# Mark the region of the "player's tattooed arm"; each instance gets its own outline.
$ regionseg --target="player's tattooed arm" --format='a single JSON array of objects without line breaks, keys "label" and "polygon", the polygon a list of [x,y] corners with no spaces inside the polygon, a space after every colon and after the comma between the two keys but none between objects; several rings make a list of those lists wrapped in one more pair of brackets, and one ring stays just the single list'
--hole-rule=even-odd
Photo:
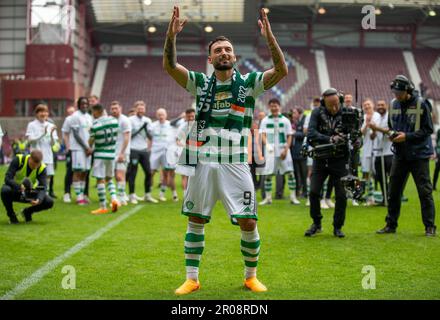
[{"label": "player's tattooed arm", "polygon": [[186,88],[187,83],[188,79],[188,70],[183,66],[177,62],[176,45],[176,35],[181,31],[186,23],[186,19],[182,20],[180,17],[179,7],[175,6],[173,10],[173,14],[168,27],[164,48],[163,61],[163,67],[166,71],[178,84],[184,88]]},{"label": "player's tattooed arm", "polygon": [[272,87],[280,81],[284,77],[288,74],[288,68],[283,54],[272,32],[271,28],[266,12],[261,8],[261,19],[257,21],[260,27],[262,36],[266,39],[272,58],[274,66],[272,69],[265,71],[263,76],[264,88],[266,90]]}]

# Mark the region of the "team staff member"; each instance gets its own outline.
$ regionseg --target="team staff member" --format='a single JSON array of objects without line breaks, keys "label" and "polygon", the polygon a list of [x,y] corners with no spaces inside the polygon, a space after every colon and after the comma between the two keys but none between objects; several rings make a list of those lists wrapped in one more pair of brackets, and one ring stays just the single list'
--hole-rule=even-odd
[{"label": "team staff member", "polygon": [[35,149],[28,155],[18,154],[12,161],[5,176],[5,183],[1,190],[1,198],[4,205],[11,224],[17,224],[18,220],[13,208],[13,202],[28,202],[23,195],[26,189],[24,180],[29,179],[32,185],[31,190],[26,190],[26,194],[32,194],[31,206],[27,208],[23,209],[22,213],[26,222],[32,221],[32,214],[44,210],[52,208],[54,201],[46,194],[47,182],[46,166],[43,162],[43,155],[40,150]]},{"label": "team staff member", "polygon": [[434,131],[429,102],[419,96],[412,82],[403,75],[399,75],[391,82],[391,89],[395,97],[391,102],[389,111],[388,126],[392,131],[390,137],[393,144],[394,156],[391,169],[388,213],[386,217],[386,226],[376,232],[380,234],[395,233],[401,208],[401,197],[410,172],[416,184],[421,206],[422,219],[425,226],[425,236],[435,236],[436,231],[435,220],[435,208],[432,193],[432,186],[429,169],[429,159],[433,153],[431,135]]},{"label": "team staff member", "polygon": [[[151,119],[145,116],[146,107],[144,101],[136,101],[134,105],[137,114],[129,117],[132,129],[131,133],[130,156],[130,161],[127,173],[128,179],[130,197],[130,202],[137,205],[137,201],[142,199],[148,202],[158,203],[158,200],[154,199],[151,194],[152,176],[150,166],[150,153],[148,150],[147,136],[149,136],[149,127],[152,123]],[[140,164],[145,174],[144,185],[145,194],[144,197],[138,199],[135,193],[135,181],[137,173],[138,164]]]}]

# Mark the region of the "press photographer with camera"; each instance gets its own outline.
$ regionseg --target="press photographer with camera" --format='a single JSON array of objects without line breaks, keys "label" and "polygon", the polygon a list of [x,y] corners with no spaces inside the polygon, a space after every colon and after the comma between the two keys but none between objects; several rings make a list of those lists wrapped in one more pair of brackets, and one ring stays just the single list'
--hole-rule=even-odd
[{"label": "press photographer with camera", "polygon": [[325,179],[329,176],[334,179],[335,193],[336,202],[333,222],[334,232],[334,236],[341,238],[346,236],[341,229],[344,224],[347,201],[346,193],[341,178],[348,175],[349,149],[349,141],[351,141],[353,146],[360,147],[358,128],[355,135],[351,134],[350,124],[343,124],[343,111],[355,114],[356,110],[347,108],[343,106],[344,99],[343,95],[333,88],[329,88],[322,94],[320,107],[312,111],[308,129],[307,138],[312,147],[313,166],[312,170],[310,194],[310,213],[313,223],[309,229],[305,232],[305,236],[312,236],[322,231],[321,223],[322,217],[320,205],[320,195]]},{"label": "press photographer with camera", "polygon": [[401,196],[410,172],[415,182],[420,200],[422,217],[426,236],[435,236],[436,231],[435,220],[435,208],[432,193],[433,187],[430,179],[429,164],[429,159],[434,152],[432,144],[431,135],[434,131],[431,113],[432,108],[428,101],[420,97],[413,84],[408,78],[399,74],[391,83],[390,87],[395,97],[391,102],[389,110],[388,127],[390,128],[387,134],[393,143],[392,148],[394,155],[391,168],[388,203],[388,213],[386,217],[386,226],[376,232],[380,234],[396,233],[401,206]]},{"label": "press photographer with camera", "polygon": [[47,187],[47,180],[46,165],[42,162],[43,156],[41,150],[35,149],[28,155],[18,154],[11,162],[5,176],[5,183],[1,190],[1,198],[8,215],[11,224],[17,224],[18,220],[13,208],[13,202],[31,203],[31,206],[22,210],[22,214],[26,222],[32,221],[32,214],[41,211],[52,208],[54,201],[48,196],[46,191]]}]

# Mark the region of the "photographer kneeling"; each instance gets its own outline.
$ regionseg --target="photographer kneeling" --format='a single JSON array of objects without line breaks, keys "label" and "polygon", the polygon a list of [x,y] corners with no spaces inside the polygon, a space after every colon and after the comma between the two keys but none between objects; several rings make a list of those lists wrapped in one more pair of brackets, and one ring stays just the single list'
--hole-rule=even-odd
[{"label": "photographer kneeling", "polygon": [[[322,217],[320,205],[320,196],[324,181],[329,175],[334,181],[336,201],[333,224],[335,236],[341,238],[346,236],[341,229],[344,224],[347,201],[346,192],[340,179],[348,174],[349,148],[349,141],[346,128],[343,123],[343,95],[339,93],[336,89],[330,88],[322,94],[320,107],[312,111],[308,130],[307,139],[313,147],[313,162],[310,193],[310,213],[313,223],[309,229],[305,232],[305,236],[312,236],[322,231],[321,224]],[[358,148],[360,142],[356,137],[357,141],[352,141],[352,145]]]},{"label": "photographer kneeling", "polygon": [[53,201],[46,193],[46,166],[42,162],[43,156],[41,150],[33,150],[28,156],[18,154],[11,163],[5,176],[5,183],[1,190],[1,198],[7,212],[11,224],[17,224],[18,222],[16,215],[13,209],[13,202],[31,203],[30,207],[23,209],[22,213],[26,222],[32,221],[32,214],[43,210],[50,209],[53,205]]}]

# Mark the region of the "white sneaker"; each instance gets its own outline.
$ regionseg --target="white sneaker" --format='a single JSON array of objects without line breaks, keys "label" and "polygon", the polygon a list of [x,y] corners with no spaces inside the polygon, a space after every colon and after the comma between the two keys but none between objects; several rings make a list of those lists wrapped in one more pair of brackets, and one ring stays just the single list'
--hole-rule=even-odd
[{"label": "white sneaker", "polygon": [[373,198],[368,198],[365,204],[363,205],[366,206],[374,206],[375,204],[375,202]]},{"label": "white sneaker", "polygon": [[65,193],[63,199],[64,203],[71,203],[71,197],[69,193]]},{"label": "white sneaker", "polygon": [[174,202],[178,202],[179,200],[178,196],[173,196],[173,200]]},{"label": "white sneaker", "polygon": [[357,201],[353,199],[352,201],[352,205],[355,206],[359,206],[359,205],[358,201]]},{"label": "white sneaker", "polygon": [[144,198],[137,195],[138,194],[133,194],[136,200],[139,201],[143,201],[144,199]]},{"label": "white sneaker", "polygon": [[84,201],[88,204],[92,203],[92,202],[88,196],[86,195],[84,195]]},{"label": "white sneaker", "polygon": [[335,204],[333,203],[331,199],[325,199],[325,201],[328,207],[331,208],[335,208]]},{"label": "white sneaker", "polygon": [[320,204],[321,209],[329,209],[329,207],[326,202],[325,199],[321,199]]},{"label": "white sneaker", "polygon": [[130,194],[129,199],[130,203],[133,204],[138,204],[138,202],[136,198],[135,194]]},{"label": "white sneaker", "polygon": [[260,201],[259,205],[267,205],[272,204],[272,199],[270,198],[266,198],[261,202]]},{"label": "white sneaker", "polygon": [[146,194],[145,195],[144,200],[147,202],[156,203],[160,202],[159,201],[153,198],[150,193]]},{"label": "white sneaker", "polygon": [[127,206],[128,204],[128,203],[125,199],[125,197],[122,198],[117,201],[119,202],[121,206]]},{"label": "white sneaker", "polygon": [[167,201],[167,200],[163,193],[161,192],[159,195],[159,200],[163,202]]},{"label": "white sneaker", "polygon": [[308,208],[310,205],[310,200],[311,199],[307,198],[306,205]]},{"label": "white sneaker", "polygon": [[290,199],[291,204],[299,205],[300,203],[300,202],[297,198],[295,193],[293,192],[292,194],[291,192]]}]

